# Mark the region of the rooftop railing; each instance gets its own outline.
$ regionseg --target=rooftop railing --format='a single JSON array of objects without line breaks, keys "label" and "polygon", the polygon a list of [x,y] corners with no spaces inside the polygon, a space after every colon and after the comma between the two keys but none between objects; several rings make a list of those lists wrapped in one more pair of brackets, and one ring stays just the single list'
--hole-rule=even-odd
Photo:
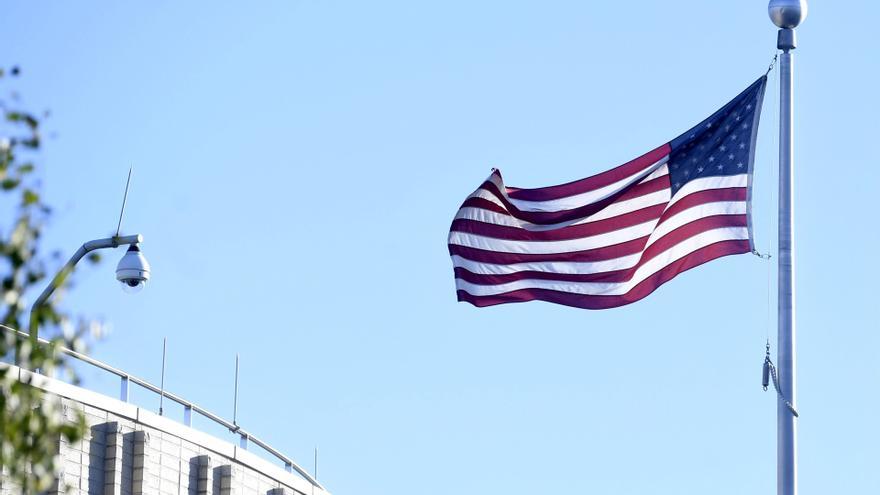
[{"label": "rooftop railing", "polygon": [[[288,472],[295,472],[315,487],[324,490],[323,486],[303,468],[298,465],[291,459],[260,439],[235,424],[201,407],[194,403],[167,391],[145,380],[86,355],[64,347],[56,346],[57,351],[77,360],[114,375],[120,378],[120,388],[119,399],[124,402],[129,402],[129,389],[132,383],[184,407],[183,424],[192,427],[193,412],[227,429],[240,438],[240,448],[247,450],[250,443],[258,446],[271,456],[280,461]],[[12,333],[16,338],[27,339],[29,334],[0,324],[0,329],[7,333]],[[39,343],[45,345],[52,344],[47,340],[40,338]]]}]

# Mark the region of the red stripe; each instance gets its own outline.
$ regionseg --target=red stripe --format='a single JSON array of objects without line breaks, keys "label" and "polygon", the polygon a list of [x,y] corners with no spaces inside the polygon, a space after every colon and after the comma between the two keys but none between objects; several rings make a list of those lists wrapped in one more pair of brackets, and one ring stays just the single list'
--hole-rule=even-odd
[{"label": "red stripe", "polygon": [[576,239],[602,234],[639,224],[658,219],[666,207],[666,203],[648,207],[614,217],[583,224],[573,225],[552,230],[538,231],[533,231],[517,227],[506,226],[488,223],[467,219],[457,219],[453,221],[450,231],[469,233],[498,239],[528,241],[554,241]]},{"label": "red stripe", "polygon": [[486,199],[478,197],[469,197],[464,202],[459,209],[467,207],[479,208],[510,216],[510,214],[504,207]]},{"label": "red stripe", "polygon": [[604,187],[631,176],[661,159],[670,153],[671,146],[667,143],[631,161],[612,169],[590,177],[560,185],[531,189],[508,188],[508,194],[515,199],[534,201],[547,201],[572,196]]},{"label": "red stripe", "polygon": [[706,203],[730,201],[746,201],[748,197],[748,191],[746,187],[736,187],[734,188],[711,189],[694,192],[680,199],[674,203],[664,212],[658,225],[675,215],[689,208]]},{"label": "red stripe", "polygon": [[665,175],[645,182],[635,184],[603,200],[573,209],[550,212],[527,211],[521,210],[514,205],[500,192],[495,184],[490,181],[484,182],[481,188],[494,195],[504,206],[511,216],[530,223],[541,225],[560,223],[590,216],[602,210],[611,204],[666,189],[670,188],[669,176]]},{"label": "red stripe", "polygon": [[696,220],[671,231],[655,242],[644,251],[637,264],[627,269],[586,274],[569,274],[552,272],[530,271],[523,271],[507,274],[478,274],[461,267],[454,267],[455,276],[471,283],[483,285],[496,285],[521,280],[533,279],[544,280],[554,280],[566,282],[624,282],[632,279],[637,269],[650,260],[678,244],[687,240],[696,235],[719,228],[747,226],[747,215],[719,215]]},{"label": "red stripe", "polygon": [[749,240],[734,240],[719,242],[702,248],[668,265],[631,289],[627,294],[614,296],[581,295],[544,289],[523,289],[493,296],[474,296],[462,290],[457,290],[458,300],[468,302],[477,307],[482,307],[500,304],[540,300],[585,309],[605,309],[621,306],[635,302],[645,297],[680,273],[717,258],[730,255],[750,252]]},{"label": "red stripe", "polygon": [[627,269],[586,274],[574,274],[534,271],[523,271],[507,274],[480,274],[474,273],[462,267],[454,267],[455,278],[479,285],[498,285],[523,280],[551,280],[563,282],[605,282],[609,283],[624,282],[632,278],[633,269]]},{"label": "red stripe", "polygon": [[652,259],[663,252],[688,239],[696,235],[712,230],[728,227],[745,227],[749,224],[747,215],[714,215],[716,216],[703,217],[676,228],[666,234],[657,240],[646,249],[642,256],[642,263]]}]

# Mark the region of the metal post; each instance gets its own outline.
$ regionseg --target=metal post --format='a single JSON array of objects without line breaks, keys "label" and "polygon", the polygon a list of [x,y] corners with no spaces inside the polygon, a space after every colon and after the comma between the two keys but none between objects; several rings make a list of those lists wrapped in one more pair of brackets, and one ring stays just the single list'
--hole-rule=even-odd
[{"label": "metal post", "polygon": [[[778,278],[778,323],[777,362],[781,392],[796,407],[795,374],[796,370],[795,327],[793,212],[792,180],[793,172],[792,149],[792,56],[789,48],[783,51],[780,61],[780,128],[779,171]],[[779,401],[777,405],[777,421],[778,495],[794,495],[796,491],[796,418],[784,403]]]},{"label": "metal post", "polygon": [[[779,28],[777,46],[782,52],[780,60],[779,194],[778,201],[778,327],[777,356],[778,379],[782,394],[796,407],[795,293],[795,276],[793,222],[794,217],[793,192],[793,63],[791,51],[796,47],[795,29],[807,14],[806,2],[797,0],[771,0],[769,7],[770,18]],[[781,399],[777,404],[777,495],[797,495],[797,452],[796,448],[797,418]]]},{"label": "metal post", "polygon": [[235,368],[234,389],[234,402],[233,421],[233,425],[237,425],[237,409],[238,387],[239,363],[239,356],[240,355],[236,354]]},{"label": "metal post", "polygon": [[129,402],[129,378],[130,377],[126,376],[121,377],[120,390],[120,400],[124,402]]},{"label": "metal post", "polygon": [[160,396],[159,415],[162,416],[163,414],[164,392],[164,379],[165,375],[166,355],[166,348],[167,338],[163,338],[163,344],[162,363],[160,383]]}]

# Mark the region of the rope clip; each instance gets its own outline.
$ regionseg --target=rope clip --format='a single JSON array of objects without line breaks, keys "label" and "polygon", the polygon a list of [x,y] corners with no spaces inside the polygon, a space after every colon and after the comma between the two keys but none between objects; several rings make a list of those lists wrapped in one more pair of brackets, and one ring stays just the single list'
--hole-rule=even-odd
[{"label": "rope clip", "polygon": [[769,254],[764,254],[760,253],[757,249],[752,249],[752,254],[762,259],[769,260],[772,256],[768,253]]}]

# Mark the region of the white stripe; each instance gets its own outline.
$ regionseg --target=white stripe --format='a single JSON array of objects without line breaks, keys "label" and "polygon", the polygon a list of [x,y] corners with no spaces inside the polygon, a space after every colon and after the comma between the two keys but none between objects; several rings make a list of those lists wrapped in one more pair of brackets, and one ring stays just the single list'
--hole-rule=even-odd
[{"label": "white stripe", "polygon": [[479,249],[498,252],[532,254],[547,254],[573,252],[612,245],[647,236],[654,230],[657,219],[606,233],[576,239],[555,241],[525,241],[500,239],[463,232],[450,232],[448,240],[449,244],[459,245]]},{"label": "white stripe", "polygon": [[505,186],[497,175],[490,176],[489,180],[495,184],[508,201],[522,211],[547,212],[554,212],[572,209],[597,202],[609,197],[651,174],[667,162],[668,154],[656,162],[649,165],[628,177],[603,187],[567,197],[545,201],[533,201],[513,199],[507,195]]},{"label": "white stripe", "polygon": [[646,245],[646,248],[673,230],[686,224],[701,218],[719,215],[739,215],[747,213],[747,203],[744,201],[722,201],[696,205],[681,211],[660,223],[652,233]]},{"label": "white stripe", "polygon": [[748,186],[748,174],[740,174],[741,175],[707,177],[695,179],[687,183],[676,192],[675,196],[670,199],[669,207],[686,196],[690,194],[704,190],[743,187]]},{"label": "white stripe", "polygon": [[639,283],[676,261],[699,249],[721,241],[730,240],[748,240],[748,229],[744,227],[729,227],[704,232],[689,238],[665,251],[647,262],[636,270],[632,279],[626,282],[612,283],[582,282],[561,282],[549,280],[524,280],[495,285],[485,285],[473,284],[460,279],[456,279],[456,285],[459,290],[463,290],[474,296],[485,296],[501,294],[522,289],[538,288],[583,295],[624,295]]},{"label": "white stripe", "polygon": [[453,266],[464,268],[473,273],[485,275],[498,275],[509,274],[524,271],[533,271],[549,273],[574,274],[589,274],[606,272],[631,268],[637,264],[643,253],[636,253],[631,255],[608,260],[592,262],[530,262],[507,264],[497,264],[478,262],[467,259],[458,255],[452,255]]}]

